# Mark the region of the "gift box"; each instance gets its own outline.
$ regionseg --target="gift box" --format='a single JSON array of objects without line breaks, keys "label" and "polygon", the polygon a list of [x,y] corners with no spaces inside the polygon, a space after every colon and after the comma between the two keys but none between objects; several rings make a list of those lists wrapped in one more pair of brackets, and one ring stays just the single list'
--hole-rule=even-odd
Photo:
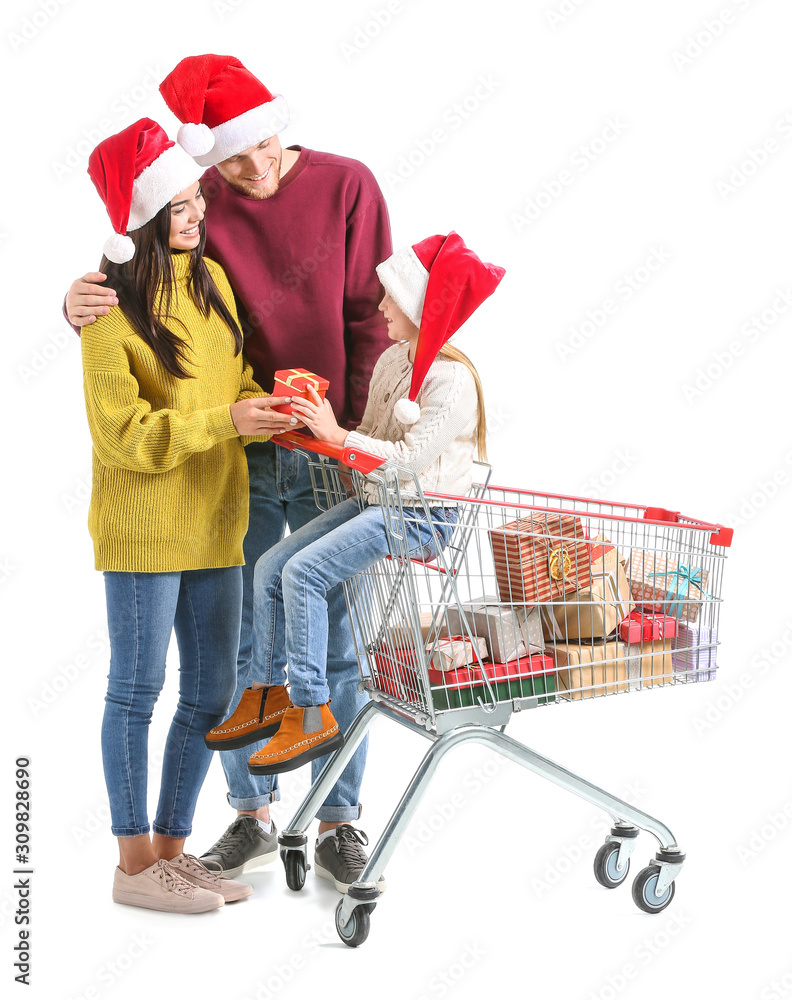
[{"label": "gift box", "polygon": [[536,696],[540,705],[555,700],[556,683],[555,668],[552,658],[541,653],[513,660],[507,663],[485,663],[480,666],[469,666],[446,672],[430,670],[429,674],[433,703],[438,710],[477,706],[479,697],[485,705],[490,703],[490,696],[485,684],[484,675],[488,679],[496,700],[500,702]]},{"label": "gift box", "polygon": [[420,693],[415,656],[411,649],[397,649],[392,651],[380,651],[374,655],[374,669],[372,678],[377,688],[385,693],[406,703],[423,705],[423,697]]},{"label": "gift box", "polygon": [[667,615],[635,610],[619,624],[619,638],[626,643],[636,643],[666,638],[670,639],[677,635],[679,623],[678,619]]},{"label": "gift box", "polygon": [[674,674],[672,640],[669,636],[665,638],[628,645],[627,650],[628,663],[627,668],[630,690],[660,686],[674,683]]},{"label": "gift box", "polygon": [[542,617],[545,637],[549,639],[590,639],[603,638],[614,632],[619,624],[634,607],[623,561],[618,552],[603,536],[599,536],[590,551],[591,579],[590,585],[564,596],[563,602],[545,606]]},{"label": "gift box", "polygon": [[701,609],[701,601],[712,598],[705,589],[709,574],[708,570],[677,563],[663,555],[642,549],[634,549],[632,555],[629,572],[632,596],[635,602],[647,609],[691,622],[696,620]]},{"label": "gift box", "polygon": [[[414,639],[410,624],[406,620],[402,620],[389,628],[386,633],[386,639],[389,646],[393,650],[410,648],[414,643]],[[433,612],[419,613],[419,623],[423,645],[427,642],[430,636],[433,618]],[[437,634],[441,637],[445,637],[450,634],[447,622],[444,616],[438,616],[437,626],[438,630]],[[454,628],[453,632],[462,632],[460,628]]]},{"label": "gift box", "polygon": [[523,656],[530,652],[542,650],[541,628],[538,633],[539,645],[535,641],[537,634],[534,619],[522,609],[513,609],[499,604],[497,597],[487,595],[460,605],[465,619],[456,606],[448,607],[447,622],[449,632],[468,635],[473,634],[486,640],[489,658],[498,663],[504,663]]},{"label": "gift box", "polygon": [[605,642],[585,643],[555,643],[547,649],[554,656],[559,694],[567,700],[579,700],[597,695],[611,694],[628,690],[628,657],[625,645],[617,640]]},{"label": "gift box", "polygon": [[459,635],[442,638],[427,644],[426,650],[429,655],[429,669],[437,671],[448,671],[471,664],[479,663],[487,659],[487,646],[485,640],[479,636],[467,637]]},{"label": "gift box", "polygon": [[557,599],[565,594],[588,586],[591,578],[590,557],[590,543],[586,541],[580,518],[570,515],[536,511],[531,516],[517,520],[490,532],[490,537],[500,598],[505,603],[533,605]]},{"label": "gift box", "polygon": [[678,679],[693,682],[714,680],[716,676],[717,629],[703,625],[680,622],[676,637],[672,641],[673,652],[672,656],[674,669],[683,675]]},{"label": "gift box", "polygon": [[[323,400],[329,385],[329,381],[309,371],[299,368],[276,371],[274,377],[274,386],[272,396],[287,396],[305,399],[309,399],[308,386],[312,386]],[[284,404],[271,407],[275,411],[288,414],[294,413],[290,404]]]}]

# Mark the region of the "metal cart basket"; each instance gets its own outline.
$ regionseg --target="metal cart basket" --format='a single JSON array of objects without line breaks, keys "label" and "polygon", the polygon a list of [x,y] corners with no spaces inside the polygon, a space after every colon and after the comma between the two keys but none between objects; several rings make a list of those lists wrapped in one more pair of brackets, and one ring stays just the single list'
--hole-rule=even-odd
[{"label": "metal cart basket", "polygon": [[[685,857],[668,826],[507,736],[503,730],[515,711],[712,680],[715,676],[723,568],[732,530],[659,508],[491,486],[489,465],[476,464],[479,479],[464,498],[422,492],[414,474],[354,449],[341,449],[291,433],[278,436],[279,445],[298,449],[308,459],[317,505],[324,510],[356,494],[359,503],[378,502],[385,508],[390,555],[344,584],[363,686],[370,697],[279,839],[289,887],[298,891],[305,883],[308,826],[378,714],[384,715],[432,742],[378,841],[363,872],[338,905],[335,924],[342,941],[354,948],[368,937],[370,916],[379,895],[377,883],[442,759],[456,745],[479,742],[608,812],[614,825],[594,860],[595,878],[612,889],[625,882],[639,829],[650,832],[660,849],[634,879],[632,896],[645,912],[658,913],[670,904]],[[433,541],[417,559],[409,550],[405,528],[419,511],[432,525]],[[457,507],[458,522],[445,547],[431,513],[442,505]],[[351,471],[340,473],[337,459]]]}]

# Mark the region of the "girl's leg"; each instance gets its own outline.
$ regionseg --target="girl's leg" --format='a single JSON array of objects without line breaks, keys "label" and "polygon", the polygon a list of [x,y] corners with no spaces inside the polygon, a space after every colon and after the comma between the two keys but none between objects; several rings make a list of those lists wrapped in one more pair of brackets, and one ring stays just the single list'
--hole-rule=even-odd
[{"label": "girl's leg", "polygon": [[235,689],[237,656],[240,632],[242,589],[241,567],[183,572],[174,622],[180,657],[180,685],[179,700],[166,743],[158,808],[154,826],[155,836],[154,845],[161,857],[170,858],[182,852],[184,838],[190,834],[195,804],[213,754],[204,743],[204,735],[224,718]]},{"label": "girl's leg", "polygon": [[336,506],[320,515],[286,537],[262,555],[255,566],[254,581],[253,655],[255,676],[269,684],[284,684],[286,680],[286,625],[284,611],[282,580],[284,567],[294,555],[359,514],[358,502],[352,499]]},{"label": "girl's leg", "polygon": [[382,507],[370,506],[335,525],[333,529],[293,555],[282,569],[282,586],[286,628],[286,653],[288,659],[292,701],[297,706],[315,706],[327,703],[330,695],[326,677],[327,646],[329,629],[326,594],[333,588],[373,565],[389,553],[388,539],[384,524]]},{"label": "girl's leg", "polygon": [[148,867],[157,859],[150,842],[146,803],[148,755],[148,731],[154,706],[165,679],[165,660],[178,599],[179,573],[130,573],[106,572],[105,576],[111,656],[104,716],[102,726],[102,755],[111,812],[113,833],[119,838],[120,868],[130,876]]}]

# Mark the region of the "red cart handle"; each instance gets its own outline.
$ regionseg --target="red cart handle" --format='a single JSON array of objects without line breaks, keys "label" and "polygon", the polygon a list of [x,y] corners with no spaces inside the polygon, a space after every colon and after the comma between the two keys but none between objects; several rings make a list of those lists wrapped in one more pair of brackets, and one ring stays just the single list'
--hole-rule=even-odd
[{"label": "red cart handle", "polygon": [[339,447],[334,445],[294,431],[288,431],[281,434],[273,435],[271,440],[290,451],[296,448],[333,458],[366,475],[370,473],[382,465],[387,460],[352,447]]}]

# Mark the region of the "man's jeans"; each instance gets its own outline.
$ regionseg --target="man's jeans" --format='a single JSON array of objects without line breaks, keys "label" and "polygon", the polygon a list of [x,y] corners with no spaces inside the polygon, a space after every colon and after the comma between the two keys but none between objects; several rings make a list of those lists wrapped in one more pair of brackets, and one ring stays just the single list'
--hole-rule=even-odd
[{"label": "man's jeans", "polygon": [[[267,441],[246,446],[250,487],[250,521],[244,544],[245,557],[242,622],[237,673],[237,687],[231,705],[237,705],[243,692],[254,681],[268,683],[268,678],[257,674],[252,663],[253,581],[255,565],[261,556],[284,537],[286,524],[293,533],[322,513],[315,505],[307,461],[295,453]],[[327,597],[334,626],[327,650],[327,676],[333,699],[333,711],[342,731],[346,732],[357,714],[367,701],[367,696],[358,691],[359,675],[352,634],[342,588],[337,586]],[[248,759],[263,743],[219,753],[228,783],[230,805],[239,810],[254,810],[280,799],[277,776],[250,775],[247,766]],[[359,795],[367,753],[367,737],[357,750],[317,814],[317,819],[329,822],[355,820],[360,814]],[[312,780],[316,777],[328,758],[324,757],[312,762]]]},{"label": "man's jeans", "polygon": [[241,567],[162,573],[105,572],[105,581],[111,656],[102,732],[102,756],[111,812],[112,832],[121,838],[149,833],[147,805],[148,735],[153,709],[165,679],[166,655],[173,630],[176,634],[179,651],[179,700],[165,744],[158,809],[152,828],[161,835],[177,838],[189,836],[196,800],[212,758],[212,751],[205,746],[204,735],[226,717],[234,690],[242,592]]},{"label": "man's jeans", "polygon": [[[255,568],[254,593],[255,600],[253,658],[258,668],[271,684],[285,683],[287,662],[292,703],[300,707],[325,704],[333,694],[326,681],[324,667],[328,643],[336,627],[336,621],[329,613],[328,595],[342,583],[379,562],[391,552],[386,522],[392,511],[377,505],[368,505],[361,511],[357,499],[350,499],[325,512],[262,555]],[[419,507],[410,512],[405,510],[405,531],[408,550],[412,558],[432,559],[448,542],[457,520],[457,507],[439,507],[431,509],[432,527],[427,521],[423,509]],[[336,701],[333,697],[333,711],[335,715]]]}]

